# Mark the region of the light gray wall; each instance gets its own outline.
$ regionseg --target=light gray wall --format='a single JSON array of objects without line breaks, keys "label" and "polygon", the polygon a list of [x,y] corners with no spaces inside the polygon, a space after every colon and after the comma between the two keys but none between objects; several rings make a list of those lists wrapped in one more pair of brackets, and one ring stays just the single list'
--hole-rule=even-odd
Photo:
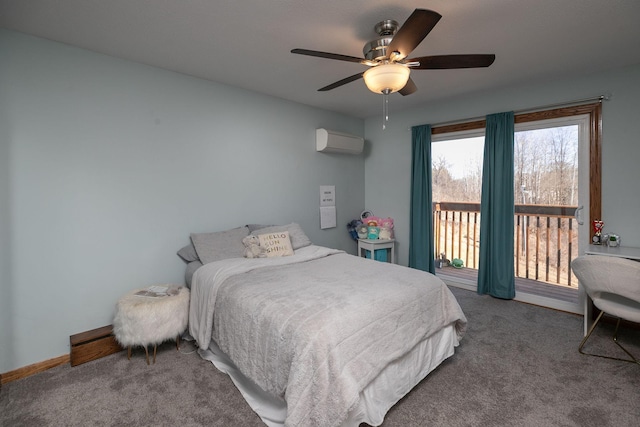
[{"label": "light gray wall", "polygon": [[[102,55],[0,29],[0,124],[0,218],[2,299],[0,373],[67,353],[69,335],[110,324],[116,299],[128,290],[153,284],[183,282],[184,265],[174,253],[188,242],[189,233],[222,230],[253,222],[274,223],[299,222],[314,243],[356,252],[345,226],[350,219],[359,215],[364,205],[364,156],[330,155],[315,152],[315,128],[324,127],[363,136],[365,121]],[[319,230],[319,185],[336,185],[338,228]]]},{"label": "light gray wall", "polygon": [[[3,106],[4,105],[0,100],[0,343],[7,343],[11,342],[12,321],[12,311],[11,302],[12,298],[11,275],[11,255],[9,239],[10,221],[9,214],[10,186],[9,182],[10,178],[9,145],[9,126]],[[9,360],[11,351],[8,345],[2,344],[0,347],[0,360]],[[5,88],[0,82],[0,94],[5,93]],[[4,372],[1,368],[0,372]]]},{"label": "light gray wall", "polygon": [[[365,205],[377,215],[394,217],[400,264],[406,265],[408,261],[411,157],[411,125],[433,124],[479,117],[503,111],[528,109],[557,103],[583,99],[605,94],[612,94],[611,100],[603,103],[602,176],[602,218],[605,222],[605,231],[615,232],[621,236],[623,245],[640,247],[640,169],[639,165],[640,147],[640,65],[566,80],[543,82],[498,90],[488,93],[470,94],[460,98],[444,100],[414,110],[401,112],[393,111],[393,94],[390,100],[391,120],[386,131],[382,130],[380,117],[370,117],[365,122],[365,134],[372,147],[365,164]],[[419,90],[429,90],[427,86]]]}]

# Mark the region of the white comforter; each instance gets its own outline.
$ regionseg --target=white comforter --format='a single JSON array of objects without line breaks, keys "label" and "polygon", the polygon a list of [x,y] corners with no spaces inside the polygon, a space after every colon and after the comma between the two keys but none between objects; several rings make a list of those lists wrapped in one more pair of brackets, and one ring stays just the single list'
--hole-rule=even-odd
[{"label": "white comforter", "polygon": [[196,271],[192,281],[189,329],[201,349],[207,349],[212,337],[243,373],[263,389],[285,399],[287,403],[286,426],[338,426],[346,417],[348,412],[357,402],[361,391],[392,361],[407,353],[419,342],[447,325],[455,324],[460,339],[466,326],[466,319],[455,298],[441,280],[428,273],[396,265],[372,261],[314,245],[296,250],[294,257],[259,259],[236,258],[207,264]]}]

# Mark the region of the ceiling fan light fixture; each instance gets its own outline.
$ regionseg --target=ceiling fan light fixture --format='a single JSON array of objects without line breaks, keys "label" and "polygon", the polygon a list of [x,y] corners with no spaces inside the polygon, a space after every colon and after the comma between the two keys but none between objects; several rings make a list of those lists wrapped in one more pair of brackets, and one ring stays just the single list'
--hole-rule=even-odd
[{"label": "ceiling fan light fixture", "polygon": [[410,75],[410,71],[409,68],[403,65],[395,63],[386,63],[370,68],[364,72],[363,77],[367,88],[371,91],[378,94],[387,94],[396,92],[400,90],[406,85]]}]

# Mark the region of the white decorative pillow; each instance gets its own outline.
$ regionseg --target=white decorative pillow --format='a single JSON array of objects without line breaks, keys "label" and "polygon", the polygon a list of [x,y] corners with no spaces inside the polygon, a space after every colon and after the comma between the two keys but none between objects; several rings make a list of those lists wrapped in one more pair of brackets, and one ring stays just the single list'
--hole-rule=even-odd
[{"label": "white decorative pillow", "polygon": [[260,246],[265,249],[267,257],[280,257],[293,255],[294,253],[288,231],[280,231],[282,232],[277,232],[258,235]]},{"label": "white decorative pillow", "polygon": [[[291,223],[286,225],[282,225],[270,226],[262,228],[254,228],[250,233],[254,235],[287,231],[289,234],[293,249],[296,250],[311,245],[312,243],[298,223]],[[260,227],[253,224],[248,227]]]}]

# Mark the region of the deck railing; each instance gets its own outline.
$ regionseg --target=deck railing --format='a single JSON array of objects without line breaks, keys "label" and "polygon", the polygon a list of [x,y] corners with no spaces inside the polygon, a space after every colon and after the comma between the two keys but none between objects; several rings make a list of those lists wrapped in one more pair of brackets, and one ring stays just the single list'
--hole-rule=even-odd
[{"label": "deck railing", "polygon": [[[576,207],[569,206],[537,205],[518,204],[515,207],[514,264],[516,277],[531,279],[566,286],[577,286],[577,281],[570,268],[570,262],[577,254],[578,235],[575,231],[574,214]],[[462,259],[465,267],[477,269],[479,260],[480,210],[480,203],[456,202],[437,202],[433,204],[434,215],[435,252],[438,258],[442,254],[449,260],[456,258]]]}]

